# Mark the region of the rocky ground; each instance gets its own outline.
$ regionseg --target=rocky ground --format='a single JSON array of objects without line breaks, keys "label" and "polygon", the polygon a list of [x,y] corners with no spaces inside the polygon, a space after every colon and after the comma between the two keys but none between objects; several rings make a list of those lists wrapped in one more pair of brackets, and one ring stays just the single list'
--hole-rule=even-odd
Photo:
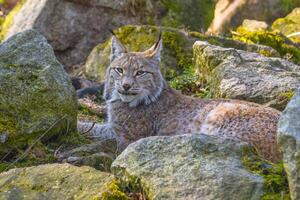
[{"label": "rocky ground", "polygon": [[[234,0],[204,1],[200,0],[178,1],[128,0],[116,1],[94,0],[22,0],[18,1],[0,1],[2,11],[0,57],[0,199],[127,199],[231,199],[300,199],[299,169],[300,117],[300,62],[299,35],[300,3],[296,1],[246,1]],[[84,123],[88,128],[103,123],[106,117],[106,106],[102,98],[103,84],[106,68],[109,64],[111,36],[108,29],[113,29],[117,37],[132,51],[143,51],[155,42],[160,31],[162,31],[163,46],[161,68],[165,78],[171,86],[185,94],[200,98],[225,98],[246,100],[284,111],[278,125],[278,144],[284,159],[278,163],[272,163],[259,157],[253,147],[246,143],[227,138],[216,137],[202,134],[171,136],[156,136],[142,139],[131,144],[122,152],[114,139],[99,141],[86,137],[80,127]],[[257,20],[243,20],[249,18]]]}]

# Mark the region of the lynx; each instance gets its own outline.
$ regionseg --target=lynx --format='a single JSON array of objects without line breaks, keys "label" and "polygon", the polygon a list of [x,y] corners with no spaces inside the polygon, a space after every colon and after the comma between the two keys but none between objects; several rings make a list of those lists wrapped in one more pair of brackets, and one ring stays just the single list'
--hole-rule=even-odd
[{"label": "lynx", "polygon": [[[106,72],[106,80],[104,90],[104,95],[108,108],[108,120],[106,124],[95,126],[90,133],[91,136],[103,139],[113,137],[117,137],[119,141],[124,147],[133,142],[141,138],[153,136],[200,133],[219,136],[232,137],[249,143],[255,147],[260,155],[266,159],[275,162],[280,159],[280,154],[276,146],[276,136],[277,122],[280,115],[279,111],[253,103],[243,101],[222,99],[216,100],[208,100],[186,96],[175,90],[169,87],[167,83],[164,79],[160,70],[160,61],[162,46],[162,41],[161,37],[151,48],[143,52],[128,52],[117,38],[113,35],[111,47],[111,63]],[[88,129],[88,126],[79,126],[83,129]]]}]

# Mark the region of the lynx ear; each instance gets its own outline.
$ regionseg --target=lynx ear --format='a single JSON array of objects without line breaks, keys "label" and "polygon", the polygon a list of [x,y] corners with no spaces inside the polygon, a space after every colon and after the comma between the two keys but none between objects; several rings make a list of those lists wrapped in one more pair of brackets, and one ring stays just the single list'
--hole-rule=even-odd
[{"label": "lynx ear", "polygon": [[126,49],[125,48],[122,44],[116,37],[115,35],[112,36],[111,47],[111,53],[110,60],[111,62],[115,59],[121,56],[121,54],[126,53]]},{"label": "lynx ear", "polygon": [[157,42],[149,49],[144,52],[146,55],[146,56],[156,60],[159,62],[160,62],[161,58],[162,42],[162,33],[160,32],[159,38]]}]

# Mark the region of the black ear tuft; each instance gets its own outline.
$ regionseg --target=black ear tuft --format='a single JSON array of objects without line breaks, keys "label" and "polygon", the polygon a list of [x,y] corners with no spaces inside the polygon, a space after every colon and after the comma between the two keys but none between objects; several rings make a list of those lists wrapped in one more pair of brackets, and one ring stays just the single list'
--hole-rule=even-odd
[{"label": "black ear tuft", "polygon": [[116,35],[113,31],[112,29],[108,29],[110,33],[114,36],[116,36]]},{"label": "black ear tuft", "polygon": [[160,28],[159,36],[157,41],[154,47],[154,49],[157,49],[158,45],[159,45],[162,38],[162,31]]}]

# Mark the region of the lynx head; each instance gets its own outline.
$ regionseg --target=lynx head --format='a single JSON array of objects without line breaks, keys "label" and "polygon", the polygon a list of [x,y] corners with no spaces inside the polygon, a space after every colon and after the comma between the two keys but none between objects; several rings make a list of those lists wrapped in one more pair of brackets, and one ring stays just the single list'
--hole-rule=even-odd
[{"label": "lynx head", "polygon": [[130,107],[135,107],[141,104],[147,105],[157,100],[163,88],[164,80],[160,71],[160,54],[162,47],[161,34],[159,40],[149,49],[143,52],[127,52],[125,48],[115,36],[112,37],[111,52],[111,63],[106,72],[106,79],[104,93],[104,99],[111,102],[118,100],[128,103]]}]

